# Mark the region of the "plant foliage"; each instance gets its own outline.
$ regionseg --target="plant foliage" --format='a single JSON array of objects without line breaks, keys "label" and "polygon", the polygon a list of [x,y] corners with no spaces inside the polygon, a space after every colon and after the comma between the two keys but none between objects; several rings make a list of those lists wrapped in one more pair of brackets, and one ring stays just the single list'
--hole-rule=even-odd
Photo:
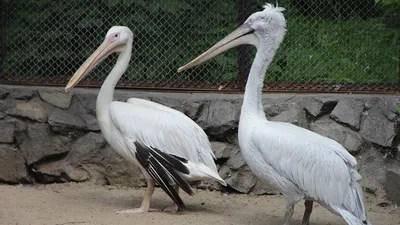
[{"label": "plant foliage", "polygon": [[[102,41],[108,29],[114,25],[124,25],[130,27],[135,33],[133,57],[125,78],[131,80],[149,80],[165,82],[214,82],[237,81],[236,63],[236,51],[232,50],[203,65],[182,74],[177,74],[176,69],[217,42],[236,27],[238,6],[235,0],[218,1],[213,0],[118,0],[71,1],[61,0],[15,0],[5,2],[4,24],[6,51],[3,76],[17,76],[27,77],[32,80],[43,78],[64,82],[95,49]],[[362,83],[369,82],[390,83],[397,82],[396,69],[398,57],[397,49],[393,44],[393,31],[384,22],[380,9],[368,0],[364,5],[362,0],[345,1],[351,5],[339,7],[331,1],[325,5],[322,0],[283,0],[278,3],[287,7],[286,16],[288,20],[288,34],[266,77],[267,81],[312,82],[341,82]],[[103,80],[113,65],[115,58],[110,58],[92,73],[89,80]],[[264,1],[254,0],[254,7],[251,11],[259,10]],[[395,0],[379,0],[387,2]],[[337,1],[344,4],[343,0]]]}]

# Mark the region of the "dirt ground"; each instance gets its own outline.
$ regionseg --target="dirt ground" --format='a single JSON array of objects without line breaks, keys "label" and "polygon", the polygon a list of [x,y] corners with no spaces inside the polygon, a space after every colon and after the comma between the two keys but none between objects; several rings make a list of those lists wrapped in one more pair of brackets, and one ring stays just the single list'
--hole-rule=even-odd
[{"label": "dirt ground", "polygon": [[[282,196],[257,196],[233,194],[225,194],[200,190],[195,190],[196,193],[194,197],[182,194],[183,199],[187,206],[187,210],[176,214],[157,212],[138,214],[115,214],[115,212],[139,206],[145,189],[132,189],[124,187],[106,186],[100,186],[84,183],[60,184],[27,186],[17,185],[19,186],[0,185],[0,225],[6,225],[10,224],[15,225],[99,225],[150,224],[203,225],[207,224],[230,225],[243,224],[262,225],[283,225],[283,218],[284,202]],[[366,203],[370,220],[375,225],[387,225],[400,224],[400,208],[390,204],[385,207],[376,206],[385,200],[367,195]],[[332,214],[320,206],[315,204],[311,220],[311,225],[342,225],[346,224],[341,218]],[[153,207],[164,207],[170,205],[171,201],[167,197],[160,189],[156,189],[153,199]],[[292,219],[292,225],[300,225],[304,205],[300,202],[295,209],[295,213]]]}]

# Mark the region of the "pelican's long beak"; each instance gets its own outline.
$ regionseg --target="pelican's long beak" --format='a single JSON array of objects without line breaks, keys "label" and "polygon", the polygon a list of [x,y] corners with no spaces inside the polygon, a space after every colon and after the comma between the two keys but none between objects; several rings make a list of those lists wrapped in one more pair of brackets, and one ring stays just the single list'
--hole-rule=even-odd
[{"label": "pelican's long beak", "polygon": [[259,39],[254,33],[254,29],[245,24],[243,24],[227,36],[213,46],[209,49],[190,62],[183,66],[178,69],[178,72],[185,70],[200,64],[230,49],[239,45],[248,44],[253,45],[257,47],[259,43]]},{"label": "pelican's long beak", "polygon": [[94,68],[102,61],[109,56],[118,45],[118,42],[112,41],[113,40],[107,38],[96,50],[81,66],[75,73],[69,81],[65,88],[65,91],[68,91],[74,87],[80,81]]}]

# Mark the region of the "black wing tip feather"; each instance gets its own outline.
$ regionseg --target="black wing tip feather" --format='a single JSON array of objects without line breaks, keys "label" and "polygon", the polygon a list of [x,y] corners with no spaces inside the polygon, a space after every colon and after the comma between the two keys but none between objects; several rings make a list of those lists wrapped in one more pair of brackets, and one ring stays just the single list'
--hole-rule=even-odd
[{"label": "black wing tip feather", "polygon": [[170,155],[159,150],[158,149],[149,147],[140,142],[136,141],[134,143],[136,147],[136,157],[139,163],[148,171],[150,175],[161,187],[180,208],[185,208],[185,205],[176,190],[172,187],[170,183],[172,178],[178,186],[183,190],[190,195],[193,195],[193,192],[190,186],[175,170],[177,170],[183,173],[189,174],[189,170],[187,168],[182,162],[185,162],[182,160],[188,160],[172,155]]},{"label": "black wing tip feather", "polygon": [[186,159],[176,156],[172,154],[165,153],[160,150],[156,148],[150,148],[153,150],[159,154],[160,155],[153,155],[159,159],[160,160],[163,161],[168,164],[173,168],[185,174],[189,174],[190,172],[186,166],[182,163],[186,163],[188,162]]}]

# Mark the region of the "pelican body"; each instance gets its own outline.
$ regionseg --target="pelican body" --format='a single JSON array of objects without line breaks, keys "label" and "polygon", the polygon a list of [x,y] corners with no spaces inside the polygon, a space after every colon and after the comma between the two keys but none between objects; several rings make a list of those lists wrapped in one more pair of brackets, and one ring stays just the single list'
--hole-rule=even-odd
[{"label": "pelican body", "polygon": [[114,89],[119,79],[128,67],[132,52],[133,34],[129,28],[121,26],[114,26],[108,32],[104,41],[99,47],[83,64],[72,77],[66,87],[66,91],[71,89],[99,63],[113,53],[119,54],[116,64],[102,85],[97,98],[96,107],[96,115],[102,134],[113,149],[122,157],[138,166],[143,172],[147,180],[147,189],[140,208],[122,211],[119,213],[133,213],[153,211],[150,207],[150,201],[156,181],[171,198],[176,203],[167,211],[175,211],[185,206],[178,194],[179,186],[190,195],[194,194],[187,181],[192,181],[206,179],[214,179],[224,185],[224,180],[218,175],[217,168],[214,162],[214,156],[207,135],[195,122],[182,113],[157,103],[137,98],[129,98],[127,102],[113,101]]},{"label": "pelican body", "polygon": [[362,189],[358,182],[361,178],[356,168],[357,164],[356,159],[340,144],[333,140],[289,123],[268,121],[265,116],[262,105],[262,90],[265,73],[282,41],[286,32],[286,21],[282,12],[284,8],[276,7],[266,3],[264,10],[253,14],[238,28],[229,35],[192,61],[177,70],[182,71],[199,64],[233,47],[244,44],[254,45],[257,50],[250,72],[246,86],[240,118],[238,136],[240,148],[244,158],[251,170],[259,179],[266,180],[280,191],[286,200],[285,219],[285,225],[288,225],[294,210],[294,205],[300,200],[305,198],[305,209],[302,225],[308,225],[314,200],[332,212],[343,217],[349,225],[355,225],[372,224],[367,220]]}]

